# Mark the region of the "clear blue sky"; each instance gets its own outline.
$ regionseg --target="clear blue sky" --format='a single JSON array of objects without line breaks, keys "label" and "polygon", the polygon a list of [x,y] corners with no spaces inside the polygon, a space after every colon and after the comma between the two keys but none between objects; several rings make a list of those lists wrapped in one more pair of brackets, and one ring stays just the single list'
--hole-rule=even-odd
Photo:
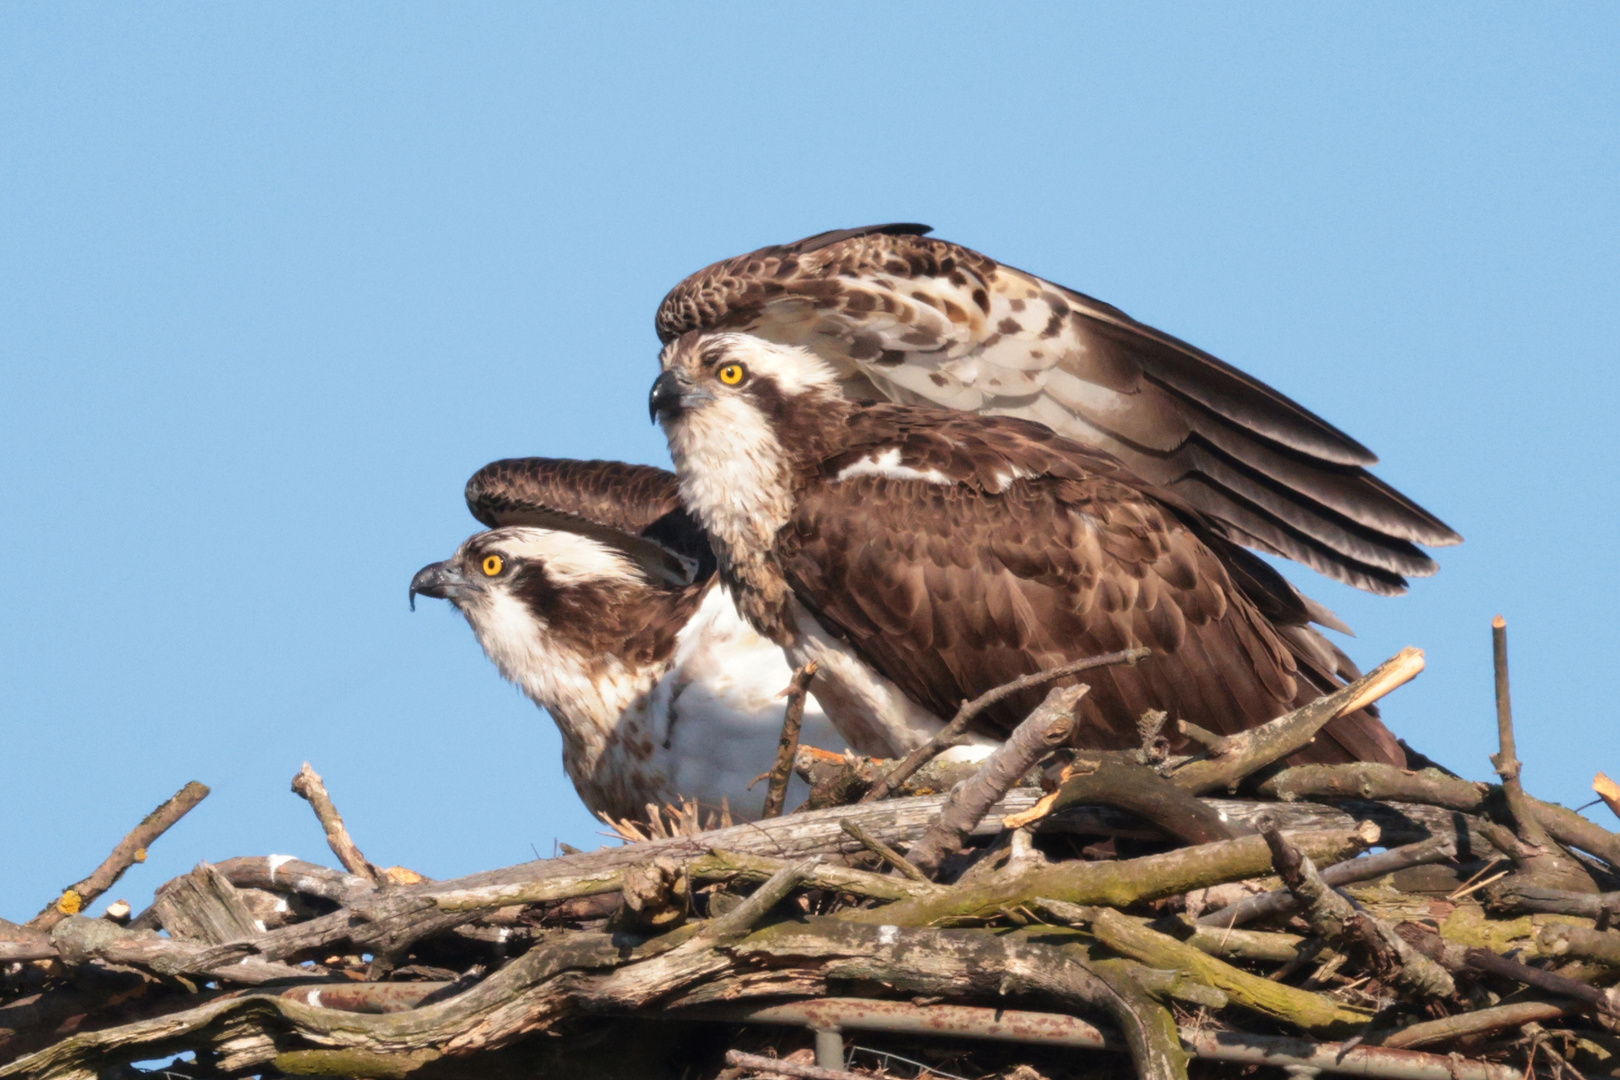
[{"label": "clear blue sky", "polygon": [[136,902],[197,860],[277,851],[328,860],[315,820],[287,786],[304,759],[324,774],[367,855],[442,878],[599,841],[561,770],[555,728],[487,664],[462,620],[437,601],[406,611],[409,577],[474,531],[459,490],[487,459],[526,454],[667,461],[644,406],[655,363],[652,311],[667,287],[710,260],[833,227],[903,219],[1109,301],[1264,378],[1376,449],[1386,477],[1469,537],[1404,600],[1367,598],[1302,572],[1294,576],[1359,629],[1349,649],[1366,666],[1411,643],[1427,649],[1431,669],[1386,705],[1395,729],[1468,776],[1485,777],[1493,743],[1488,618],[1509,615],[1521,752],[1531,790],[1579,803],[1596,768],[1620,771],[1611,671],[1620,641],[1614,525],[1620,261],[1620,8],[1613,5],[859,5],[9,5],[0,10],[0,719],[0,915],[22,919],[90,869],[143,813],[192,778],[215,791],[117,890]]}]

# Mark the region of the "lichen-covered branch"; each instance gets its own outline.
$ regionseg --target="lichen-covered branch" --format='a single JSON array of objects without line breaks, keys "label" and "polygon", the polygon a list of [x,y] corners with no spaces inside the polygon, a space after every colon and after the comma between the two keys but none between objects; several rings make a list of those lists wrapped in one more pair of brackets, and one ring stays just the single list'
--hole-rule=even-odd
[{"label": "lichen-covered branch", "polygon": [[1312,860],[1289,842],[1271,822],[1264,822],[1260,830],[1272,854],[1274,868],[1295,898],[1306,921],[1319,936],[1344,950],[1358,954],[1366,969],[1388,982],[1392,982],[1421,999],[1447,997],[1455,993],[1455,985],[1446,970],[1416,951],[1387,925],[1364,910],[1358,909],[1323,881]]},{"label": "lichen-covered branch", "polygon": [[1325,996],[1275,982],[1239,969],[1176,939],[1153,930],[1109,908],[1097,908],[1092,911],[1091,928],[1099,941],[1116,951],[1149,966],[1183,971],[1223,992],[1235,1004],[1311,1031],[1327,1034],[1346,1033],[1365,1025],[1371,1014],[1346,1007]]},{"label": "lichen-covered branch", "polygon": [[[980,920],[993,918],[1044,896],[1078,904],[1106,904],[1118,907],[1265,874],[1270,870],[1270,854],[1261,836],[1249,836],[1136,859],[1111,862],[1067,862],[1049,865],[1032,865],[985,882],[949,887],[933,896],[906,900],[875,911],[855,911],[842,916],[852,921],[906,925],[930,925],[945,920]],[[1297,834],[1292,838],[1302,849],[1333,861],[1370,846],[1378,840],[1377,828],[1364,825],[1361,829]]]},{"label": "lichen-covered branch", "polygon": [[148,815],[124,837],[102,863],[90,875],[63,890],[61,895],[31,920],[27,926],[47,931],[68,916],[79,914],[89,903],[112,887],[132,864],[145,861],[150,845],[211,793],[206,785],[192,781]]}]

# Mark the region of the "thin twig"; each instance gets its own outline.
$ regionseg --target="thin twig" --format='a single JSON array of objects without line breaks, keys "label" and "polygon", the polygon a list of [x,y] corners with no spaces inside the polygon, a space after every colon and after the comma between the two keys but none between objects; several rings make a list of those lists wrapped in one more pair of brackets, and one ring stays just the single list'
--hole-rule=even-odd
[{"label": "thin twig", "polygon": [[985,709],[1015,693],[1088,670],[1122,663],[1132,665],[1151,654],[1148,648],[1134,648],[1077,661],[1031,674],[994,688],[963,704],[950,722],[925,743],[908,754],[882,778],[861,798],[860,802],[873,802],[887,797],[929,761],[956,744],[974,718]]},{"label": "thin twig", "polygon": [[1465,887],[1460,888],[1447,895],[1446,900],[1451,903],[1465,898],[1477,891],[1484,888],[1509,875],[1512,870],[1503,870],[1491,876],[1475,882]]},{"label": "thin twig", "polygon": [[48,931],[65,917],[79,913],[97,897],[111,888],[132,864],[145,861],[148,847],[209,794],[210,788],[193,780],[142,820],[89,876],[64,890],[60,896],[26,925]]},{"label": "thin twig", "polygon": [[856,821],[848,818],[840,821],[841,829],[907,878],[920,882],[930,882],[929,878],[894,848],[873,836]]},{"label": "thin twig", "polygon": [[306,761],[292,782],[291,790],[309,802],[322,826],[329,846],[346,870],[377,884],[383,883],[386,879],[383,871],[365,858],[348,832],[319,775]]},{"label": "thin twig", "polygon": [[1502,780],[1503,793],[1516,830],[1523,840],[1534,847],[1545,848],[1550,845],[1546,831],[1531,809],[1520,779],[1521,763],[1517,758],[1512,715],[1505,617],[1497,614],[1492,622],[1494,680],[1500,752],[1491,756],[1492,765]]},{"label": "thin twig", "polygon": [[734,1050],[728,1050],[725,1059],[728,1066],[796,1078],[798,1080],[862,1080],[862,1074],[841,1070],[828,1069]]},{"label": "thin twig", "polygon": [[799,741],[809,687],[818,667],[816,661],[810,661],[795,672],[787,691],[787,704],[775,763],[769,775],[769,783],[761,815],[762,819],[780,816],[784,808],[787,788],[793,773],[793,764]]}]

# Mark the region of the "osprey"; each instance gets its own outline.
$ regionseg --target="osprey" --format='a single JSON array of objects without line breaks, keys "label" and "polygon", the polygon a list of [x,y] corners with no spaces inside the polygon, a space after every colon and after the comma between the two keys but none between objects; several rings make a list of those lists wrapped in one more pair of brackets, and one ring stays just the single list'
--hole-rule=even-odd
[{"label": "osprey", "polygon": [[926,225],[896,224],[824,233],[717,263],[685,279],[664,299],[657,313],[656,328],[665,345],[689,331],[739,331],[780,344],[802,346],[831,366],[840,395],[858,400],[881,399],[1036,420],[1080,443],[1109,452],[1135,474],[1200,514],[1206,530],[1249,547],[1297,560],[1337,580],[1380,594],[1404,593],[1407,577],[1431,575],[1437,566],[1417,545],[1454,545],[1462,539],[1444,523],[1366,471],[1377,459],[1367,448],[1288,398],[1197,348],[1131,318],[1115,307],[927,235]]},{"label": "osprey", "polygon": [[[409,593],[444,598],[460,609],[498,670],[555,719],[564,739],[564,767],[589,810],[618,819],[643,817],[647,803],[670,804],[686,797],[713,811],[725,804],[740,817],[758,817],[766,786],[748,784],[772,765],[784,715],[782,692],[793,674],[780,648],[761,637],[738,615],[729,592],[714,574],[714,560],[700,532],[680,507],[674,475],[660,469],[609,462],[531,459],[498,461],[476,472],[466,487],[467,506],[489,530],[473,535],[447,560],[426,566],[413,577]],[[833,751],[844,746],[814,699],[807,701],[801,742]]]},{"label": "osprey", "polygon": [[[1263,562],[1231,541],[1179,492],[1145,482],[1111,456],[1070,440],[1033,421],[890,403],[859,405],[845,396],[840,372],[809,350],[745,334],[688,332],[665,348],[649,406],[668,436],[683,502],[709,535],[724,579],[753,627],[786,649],[791,662],[819,661],[818,695],[842,734],[864,752],[909,750],[930,733],[919,718],[951,714],[960,702],[1023,675],[1086,656],[1146,645],[1154,654],[1131,668],[1113,667],[1087,677],[1093,689],[1080,703],[1076,741],[1091,748],[1124,748],[1137,744],[1136,717],[1153,707],[1223,734],[1256,726],[1318,696],[1354,669],[1309,623],[1312,613],[1299,594]],[[1367,711],[1332,722],[1297,761],[1365,760],[1404,765],[1406,758],[1389,731]],[[1031,710],[1042,692],[1031,690],[984,712],[986,725],[1006,731]]]}]

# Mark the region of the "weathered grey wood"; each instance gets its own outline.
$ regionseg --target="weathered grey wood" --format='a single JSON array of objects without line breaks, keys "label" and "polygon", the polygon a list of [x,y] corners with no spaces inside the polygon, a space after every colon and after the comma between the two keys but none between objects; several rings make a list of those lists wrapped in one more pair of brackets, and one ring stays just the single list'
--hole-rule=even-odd
[{"label": "weathered grey wood", "polygon": [[319,972],[247,956],[248,951],[240,942],[215,949],[193,942],[162,937],[147,931],[129,931],[105,920],[73,916],[62,920],[52,930],[52,941],[63,964],[79,967],[93,960],[146,969],[160,974],[201,976],[242,985],[259,985],[267,982],[306,979]]},{"label": "weathered grey wood", "polygon": [[1074,725],[1073,708],[1090,689],[1087,685],[1050,688],[1042,703],[985,759],[975,774],[949,792],[938,816],[907,852],[907,860],[926,876],[934,877],[945,857],[960,850],[962,842],[984,819],[990,810],[1039,762],[1068,739]]},{"label": "weathered grey wood", "polygon": [[232,858],[218,862],[216,866],[237,888],[255,888],[270,891],[291,892],[344,904],[353,902],[376,891],[376,885],[360,876],[284,855],[270,855]]},{"label": "weathered grey wood", "polygon": [[254,937],[263,931],[235,887],[225,875],[209,863],[201,862],[191,873],[170,882],[159,891],[153,906],[157,918],[171,938],[211,945],[221,945]]}]

